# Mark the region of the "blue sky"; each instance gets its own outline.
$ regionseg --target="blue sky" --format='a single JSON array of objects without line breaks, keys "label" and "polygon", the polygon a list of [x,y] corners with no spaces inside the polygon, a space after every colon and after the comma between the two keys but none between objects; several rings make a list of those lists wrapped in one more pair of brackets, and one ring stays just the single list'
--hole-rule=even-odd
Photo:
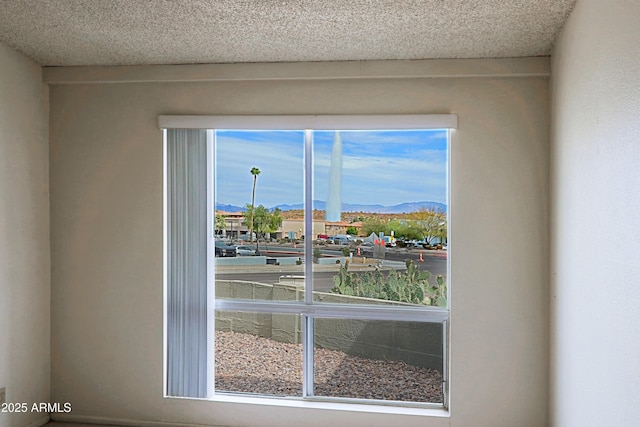
[{"label": "blue sky", "polygon": [[[340,131],[343,150],[342,203],[394,205],[406,202],[432,201],[446,204],[447,148],[446,130],[418,130],[414,131]],[[249,131],[217,130],[216,135],[216,202],[241,206],[250,203],[253,178],[250,171],[253,166],[262,170],[257,180],[256,205],[262,204],[269,207],[279,204],[303,203],[304,177],[303,161],[304,131]],[[329,166],[335,131],[314,131],[314,199],[326,201],[328,196]]]}]

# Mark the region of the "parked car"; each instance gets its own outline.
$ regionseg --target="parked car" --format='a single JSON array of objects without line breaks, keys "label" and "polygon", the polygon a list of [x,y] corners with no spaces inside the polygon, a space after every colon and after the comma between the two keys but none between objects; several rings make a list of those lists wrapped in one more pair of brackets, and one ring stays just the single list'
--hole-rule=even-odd
[{"label": "parked car", "polygon": [[415,248],[423,248],[423,243],[422,245],[421,241],[413,240],[407,244],[408,247]]},{"label": "parked car", "polygon": [[360,245],[361,253],[373,253],[374,249],[374,245],[373,242],[365,242]]},{"label": "parked car", "polygon": [[235,257],[236,255],[236,248],[233,246],[231,246],[220,240],[216,240],[215,243],[215,256],[220,257]]},{"label": "parked car", "polygon": [[351,237],[339,236],[334,236],[333,239],[334,244],[341,245],[346,245],[350,244],[353,240]]},{"label": "parked car", "polygon": [[239,246],[235,246],[236,255],[241,256],[252,256],[256,255],[256,252],[254,247],[243,245],[237,245]]}]

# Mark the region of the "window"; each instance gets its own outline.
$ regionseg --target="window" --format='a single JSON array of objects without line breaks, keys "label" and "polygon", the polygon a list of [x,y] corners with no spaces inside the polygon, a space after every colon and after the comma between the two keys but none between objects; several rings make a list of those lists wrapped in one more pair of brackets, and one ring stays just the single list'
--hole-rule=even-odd
[{"label": "window", "polygon": [[165,336],[166,396],[213,398],[234,396],[423,407],[447,407],[448,237],[448,131],[456,125],[455,115],[419,116],[335,116],[159,117],[165,140]]}]

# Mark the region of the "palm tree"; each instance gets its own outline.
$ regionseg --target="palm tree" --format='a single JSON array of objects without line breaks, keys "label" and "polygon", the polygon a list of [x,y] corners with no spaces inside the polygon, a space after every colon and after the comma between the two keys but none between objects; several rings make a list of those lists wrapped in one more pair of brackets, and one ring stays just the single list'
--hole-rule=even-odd
[{"label": "palm tree", "polygon": [[252,196],[251,209],[250,232],[250,242],[254,241],[253,240],[254,214],[255,192],[257,177],[260,173],[261,171],[256,167],[252,167],[254,168],[251,168],[250,172],[253,176],[253,183]]}]

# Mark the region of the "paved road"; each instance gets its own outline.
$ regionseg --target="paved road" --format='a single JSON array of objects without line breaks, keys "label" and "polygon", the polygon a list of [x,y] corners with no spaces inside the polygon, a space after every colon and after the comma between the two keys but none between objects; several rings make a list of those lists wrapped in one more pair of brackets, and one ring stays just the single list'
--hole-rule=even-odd
[{"label": "paved road", "polygon": [[[386,259],[389,260],[403,262],[407,259],[412,259],[421,270],[426,270],[432,273],[432,278],[436,275],[441,275],[446,278],[446,269],[447,265],[446,252],[422,251],[423,257],[423,262],[419,261],[420,255],[420,251],[416,250],[390,249],[386,254]],[[260,271],[254,272],[246,270],[231,273],[222,271],[215,275],[218,280],[237,280],[254,281],[266,283],[277,283],[282,275],[298,274],[302,276],[302,272],[298,273],[289,271],[282,269],[282,271]],[[333,278],[337,272],[334,271],[316,271],[313,275],[315,290],[325,292],[330,290],[334,285]],[[276,266],[271,266],[270,269],[276,269]],[[260,251],[265,251],[261,247]]]},{"label": "paved road", "polygon": [[447,273],[447,257],[446,252],[438,251],[422,251],[423,257],[423,262],[419,262],[420,252],[416,250],[412,250],[405,252],[399,252],[403,250],[399,248],[396,252],[390,251],[386,253],[386,259],[390,260],[403,262],[407,259],[411,259],[422,270],[426,270],[430,272],[432,276],[439,275],[446,277]]},{"label": "paved road", "polygon": [[[446,251],[435,251],[415,249],[399,248],[387,248],[386,251],[385,259],[390,260],[403,262],[407,259],[412,259],[421,270],[427,270],[434,275],[439,275],[446,276],[446,261],[447,255]],[[260,245],[260,250],[263,255],[272,256],[299,256],[295,253],[299,253],[301,257],[304,251],[300,244],[295,248],[283,245],[272,245],[266,246]],[[331,245],[322,248],[323,253],[334,255],[341,255],[341,249],[343,246]],[[372,252],[366,252],[362,250],[361,255],[368,257],[372,256]],[[422,257],[423,261],[418,261],[422,252]]]}]

